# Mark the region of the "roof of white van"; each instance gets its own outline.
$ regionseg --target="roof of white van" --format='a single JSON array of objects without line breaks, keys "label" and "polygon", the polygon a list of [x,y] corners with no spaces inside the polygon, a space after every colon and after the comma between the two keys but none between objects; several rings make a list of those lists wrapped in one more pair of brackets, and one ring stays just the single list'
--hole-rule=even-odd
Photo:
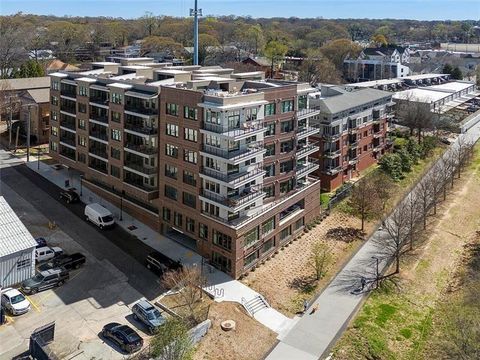
[{"label": "roof of white van", "polygon": [[98,215],[102,216],[106,216],[111,215],[113,214],[107,209],[98,203],[92,203],[85,206],[93,210],[98,213]]}]

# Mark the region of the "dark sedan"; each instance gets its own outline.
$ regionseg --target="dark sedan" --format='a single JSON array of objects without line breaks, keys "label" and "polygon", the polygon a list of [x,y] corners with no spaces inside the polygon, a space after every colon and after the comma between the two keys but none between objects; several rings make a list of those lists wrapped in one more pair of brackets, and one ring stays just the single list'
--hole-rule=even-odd
[{"label": "dark sedan", "polygon": [[74,203],[80,201],[80,196],[73,190],[69,189],[60,192],[60,199],[66,199],[64,200],[68,203]]},{"label": "dark sedan", "polygon": [[103,327],[102,332],[102,336],[107,339],[109,339],[119,346],[124,352],[128,353],[132,353],[137,351],[141,349],[143,345],[143,339],[133,329],[126,325],[122,325],[118,323],[109,323]]},{"label": "dark sedan", "polygon": [[81,266],[86,263],[86,258],[83,254],[79,253],[75,253],[68,255],[64,254],[60,255],[41,265],[37,267],[39,271],[43,271],[51,269],[63,267],[67,270],[77,269]]}]

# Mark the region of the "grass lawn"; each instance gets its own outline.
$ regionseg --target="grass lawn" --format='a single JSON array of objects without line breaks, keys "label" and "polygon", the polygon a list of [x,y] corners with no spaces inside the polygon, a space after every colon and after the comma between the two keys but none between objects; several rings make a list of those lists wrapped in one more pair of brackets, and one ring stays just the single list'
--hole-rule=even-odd
[{"label": "grass lawn", "polygon": [[442,301],[443,295],[451,280],[451,274],[462,266],[461,260],[465,245],[471,242],[478,227],[480,195],[480,146],[477,146],[475,160],[456,185],[446,202],[441,203],[437,216],[432,218],[421,242],[419,242],[413,252],[409,253],[402,259],[401,274],[382,284],[381,289],[372,293],[335,347],[335,359],[403,359],[407,360],[433,358],[428,349],[434,333],[434,320],[438,306]]}]

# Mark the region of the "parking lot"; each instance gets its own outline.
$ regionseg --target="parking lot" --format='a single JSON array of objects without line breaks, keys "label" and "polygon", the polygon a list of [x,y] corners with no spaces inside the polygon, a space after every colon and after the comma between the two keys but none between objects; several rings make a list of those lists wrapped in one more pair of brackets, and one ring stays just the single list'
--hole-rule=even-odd
[{"label": "parking lot", "polygon": [[[144,326],[134,320],[131,314],[131,306],[143,297],[152,300],[163,292],[157,277],[147,270],[141,262],[120,249],[107,238],[117,233],[102,232],[79,217],[70,213],[69,209],[46,193],[35,189],[30,189],[31,198],[25,199],[24,187],[30,184],[21,184],[26,179],[16,179],[14,184],[2,181],[2,194],[35,238],[41,236],[47,240],[49,246],[59,246],[67,253],[80,252],[86,256],[86,264],[70,273],[70,279],[62,286],[27,296],[33,306],[27,314],[14,317],[8,316],[8,323],[0,328],[0,359],[10,359],[27,350],[30,334],[37,328],[55,320],[55,340],[51,348],[59,358],[92,359],[120,359],[128,357],[109,342],[105,343],[99,335],[103,326],[111,321],[129,325],[139,333],[147,345],[149,337]],[[56,228],[48,228],[53,219],[57,223]],[[39,211],[39,206],[46,206],[46,212]],[[115,265],[117,261],[121,262],[121,269]],[[13,189],[9,185],[22,187]],[[59,207],[53,212],[52,206]],[[5,179],[4,172],[1,180]]]}]

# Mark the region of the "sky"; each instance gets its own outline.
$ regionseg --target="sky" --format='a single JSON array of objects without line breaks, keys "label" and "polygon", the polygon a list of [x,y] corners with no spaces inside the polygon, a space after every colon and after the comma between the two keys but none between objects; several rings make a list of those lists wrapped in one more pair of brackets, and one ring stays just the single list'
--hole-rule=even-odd
[{"label": "sky", "polygon": [[[203,9],[203,15],[230,15],[260,17],[288,17],[313,18],[317,17],[330,18],[381,18],[404,19],[433,20],[480,20],[480,0],[199,0],[199,7]],[[96,16],[105,16],[131,18],[142,16],[148,10],[156,15],[188,16],[189,8],[193,6],[194,0],[46,0],[0,0],[0,14],[4,15],[13,14],[18,12],[47,15]]]}]

